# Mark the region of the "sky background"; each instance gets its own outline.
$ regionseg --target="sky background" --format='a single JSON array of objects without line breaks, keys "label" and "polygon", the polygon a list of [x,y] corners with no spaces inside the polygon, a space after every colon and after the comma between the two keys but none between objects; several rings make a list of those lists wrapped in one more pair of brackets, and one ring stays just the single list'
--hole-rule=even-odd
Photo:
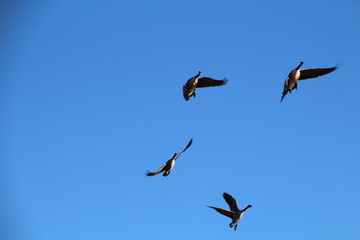
[{"label": "sky background", "polygon": [[[225,0],[217,1],[169,1],[161,0],[101,1],[97,0],[23,1],[1,1],[0,8],[0,231],[0,239],[32,240],[201,239],[295,240],[300,239],[360,239],[360,38],[360,0],[248,1]],[[280,103],[283,84],[288,74],[301,61],[305,62],[302,68],[332,67],[340,63],[340,68],[333,73],[314,79],[299,82],[299,86]],[[229,78],[228,84],[222,87],[198,89],[196,98],[186,102],[182,96],[182,85],[200,70],[206,76],[218,79]],[[235,232],[227,226],[232,220],[205,206],[228,207],[221,195],[225,191],[237,199],[240,209],[252,203],[253,208],[248,209]],[[156,170],[176,153],[181,152],[192,137],[194,143],[177,161],[169,177],[145,177],[145,170]]]}]

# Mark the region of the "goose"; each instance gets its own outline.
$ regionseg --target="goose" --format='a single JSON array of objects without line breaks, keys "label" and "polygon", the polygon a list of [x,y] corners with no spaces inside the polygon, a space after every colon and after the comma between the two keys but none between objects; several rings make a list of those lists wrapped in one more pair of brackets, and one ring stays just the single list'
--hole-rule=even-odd
[{"label": "goose", "polygon": [[162,172],[164,172],[163,175],[164,177],[169,175],[171,170],[172,170],[175,164],[176,159],[180,157],[182,154],[183,153],[190,147],[192,143],[192,139],[191,139],[183,151],[178,154],[176,153],[174,153],[173,157],[169,160],[161,167],[157,170],[153,172],[151,172],[148,170],[146,171],[146,175],[149,176],[153,176],[158,174]]},{"label": "goose", "polygon": [[236,200],[229,194],[224,192],[223,195],[223,196],[225,200],[229,206],[231,211],[220,208],[209,206],[208,207],[213,209],[222,214],[232,219],[232,221],[229,225],[231,229],[234,225],[235,226],[234,229],[236,231],[238,223],[242,217],[244,213],[248,208],[252,207],[252,205],[249,205],[242,210],[239,210]]},{"label": "goose", "polygon": [[311,78],[315,78],[332,72],[336,70],[338,67],[337,65],[333,67],[329,68],[323,68],[305,69],[299,70],[299,68],[305,63],[301,61],[299,65],[294,69],[290,72],[284,84],[284,88],[280,102],[282,102],[286,94],[294,89],[297,89],[297,81]]},{"label": "goose", "polygon": [[203,72],[199,71],[198,74],[193,77],[191,77],[183,87],[183,95],[186,101],[188,101],[192,96],[196,98],[196,91],[195,93],[196,88],[210,87],[219,86],[225,85],[228,81],[226,77],[221,80],[217,80],[207,77],[205,77],[199,78],[202,73]]}]

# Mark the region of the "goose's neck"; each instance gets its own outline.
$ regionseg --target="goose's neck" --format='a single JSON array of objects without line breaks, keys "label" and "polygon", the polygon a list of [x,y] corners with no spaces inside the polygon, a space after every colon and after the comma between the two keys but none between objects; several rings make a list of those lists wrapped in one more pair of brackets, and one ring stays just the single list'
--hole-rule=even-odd
[{"label": "goose's neck", "polygon": [[249,205],[242,210],[243,212],[247,210],[249,208],[253,206]]},{"label": "goose's neck", "polygon": [[300,62],[300,63],[296,69],[296,70],[300,70],[299,69],[304,63],[305,62]]}]

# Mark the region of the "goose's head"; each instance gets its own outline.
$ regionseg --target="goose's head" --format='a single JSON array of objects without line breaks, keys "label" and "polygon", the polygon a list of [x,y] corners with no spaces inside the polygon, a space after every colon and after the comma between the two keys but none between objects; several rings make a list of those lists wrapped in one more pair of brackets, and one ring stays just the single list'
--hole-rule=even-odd
[{"label": "goose's head", "polygon": [[296,69],[298,69],[305,63],[301,61],[299,65]]},{"label": "goose's head", "polygon": [[194,77],[198,78],[202,73],[200,70],[197,75]]}]

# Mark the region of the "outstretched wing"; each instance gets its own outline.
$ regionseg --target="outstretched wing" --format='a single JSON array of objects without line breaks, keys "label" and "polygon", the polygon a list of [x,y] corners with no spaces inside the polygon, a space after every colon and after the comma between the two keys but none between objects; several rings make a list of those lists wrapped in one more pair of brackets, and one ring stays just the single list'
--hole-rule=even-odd
[{"label": "outstretched wing", "polygon": [[191,139],[188,144],[183,151],[178,154],[179,156],[183,153],[190,147],[192,143],[192,139]]},{"label": "outstretched wing", "polygon": [[162,172],[163,170],[164,172],[164,169],[167,163],[165,163],[162,167],[155,171],[154,172],[150,172],[149,170],[146,171],[146,175],[149,176],[153,176],[158,174]]},{"label": "outstretched wing", "polygon": [[232,219],[235,217],[235,213],[231,211],[230,211],[220,208],[209,206],[208,207],[213,209],[215,210],[221,214],[226,216]]},{"label": "outstretched wing", "polygon": [[223,80],[216,80],[211,78],[205,77],[203,77],[198,79],[197,88],[208,87],[220,86],[225,85],[228,81],[228,79],[226,78],[221,79]]},{"label": "outstretched wing", "polygon": [[237,205],[237,203],[235,199],[229,194],[225,193],[223,193],[223,196],[225,200],[229,206],[231,211],[235,212],[239,212],[240,211]]},{"label": "outstretched wing", "polygon": [[339,67],[337,66],[330,68],[322,68],[306,69],[300,70],[300,76],[298,80],[302,80],[311,78],[315,78],[332,72],[336,70]]}]

